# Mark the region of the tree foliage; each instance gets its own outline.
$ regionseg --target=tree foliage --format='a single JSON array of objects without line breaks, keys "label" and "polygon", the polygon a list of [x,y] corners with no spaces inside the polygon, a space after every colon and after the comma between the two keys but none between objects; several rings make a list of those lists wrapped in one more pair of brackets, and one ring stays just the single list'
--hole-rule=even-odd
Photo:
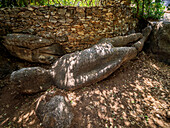
[{"label": "tree foliage", "polygon": [[16,6],[18,7],[22,7],[30,5],[49,5],[64,6],[98,6],[100,5],[102,1],[106,1],[104,0],[0,0],[0,6],[3,7],[12,7]]},{"label": "tree foliage", "polygon": [[[97,6],[101,5],[102,2],[107,0],[0,0],[0,7],[24,7],[30,5],[34,5],[39,6],[48,5],[65,6]],[[137,17],[142,17],[146,19],[159,19],[164,15],[164,11],[165,7],[164,8],[162,0],[127,0],[132,3],[130,4],[133,6],[133,10]]]},{"label": "tree foliage", "polygon": [[159,19],[164,15],[164,11],[165,7],[163,4],[163,0],[131,0],[131,3],[134,8],[133,9],[133,10],[137,17],[142,17],[146,19]]}]

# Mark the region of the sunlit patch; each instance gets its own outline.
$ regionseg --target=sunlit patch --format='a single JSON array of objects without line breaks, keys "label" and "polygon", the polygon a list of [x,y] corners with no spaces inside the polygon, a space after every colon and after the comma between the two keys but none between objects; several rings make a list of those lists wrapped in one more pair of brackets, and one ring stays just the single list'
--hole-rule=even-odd
[{"label": "sunlit patch", "polygon": [[130,126],[131,123],[128,121],[126,121],[124,122],[126,126]]},{"label": "sunlit patch", "polygon": [[16,121],[17,119],[17,117],[14,117],[12,121]]},{"label": "sunlit patch", "polygon": [[10,118],[6,118],[5,120],[0,123],[0,127],[1,126],[6,123],[9,119]]},{"label": "sunlit patch", "polygon": [[154,68],[158,70],[161,69],[159,67],[152,63],[149,64]]},{"label": "sunlit patch", "polygon": [[149,86],[152,87],[153,87],[152,80],[153,79],[148,78],[144,78],[144,83]]},{"label": "sunlit patch", "polygon": [[137,84],[136,87],[139,91],[143,91],[143,87]]},{"label": "sunlit patch", "polygon": [[27,124],[29,125],[33,125],[35,123],[35,119],[31,121]]}]

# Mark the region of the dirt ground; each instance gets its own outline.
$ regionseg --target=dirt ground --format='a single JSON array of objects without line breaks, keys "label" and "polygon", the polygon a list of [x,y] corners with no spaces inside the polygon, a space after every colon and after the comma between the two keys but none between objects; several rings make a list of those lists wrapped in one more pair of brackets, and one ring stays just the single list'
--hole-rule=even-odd
[{"label": "dirt ground", "polygon": [[[71,128],[151,128],[170,128],[170,120],[166,113],[170,110],[169,102],[170,100],[170,66],[164,64],[153,59],[147,55],[143,51],[134,59],[120,67],[119,69],[106,79],[93,85],[79,89],[74,91],[64,92],[67,96],[72,107],[74,112],[74,119],[72,122]],[[11,85],[8,79],[9,77],[8,75],[4,80],[0,80],[0,84],[4,84],[0,91],[0,127],[5,128],[43,128],[42,124],[39,121],[36,116],[35,111],[36,102],[39,96],[45,93],[45,92],[33,95],[22,95],[18,93],[15,89],[14,85]]]}]

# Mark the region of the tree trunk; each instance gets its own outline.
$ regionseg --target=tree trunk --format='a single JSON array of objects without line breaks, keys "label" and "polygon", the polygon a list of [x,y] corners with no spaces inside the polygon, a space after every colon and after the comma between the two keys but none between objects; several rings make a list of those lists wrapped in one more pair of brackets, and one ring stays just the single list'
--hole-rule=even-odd
[{"label": "tree trunk", "polygon": [[150,18],[150,8],[151,0],[148,0],[147,6],[148,6],[147,14]]},{"label": "tree trunk", "polygon": [[143,0],[142,9],[142,16],[144,16],[144,10],[145,6],[144,8],[145,2],[145,0]]},{"label": "tree trunk", "polygon": [[137,0],[135,0],[137,7],[137,14],[136,14],[138,18],[139,12],[139,1]]}]

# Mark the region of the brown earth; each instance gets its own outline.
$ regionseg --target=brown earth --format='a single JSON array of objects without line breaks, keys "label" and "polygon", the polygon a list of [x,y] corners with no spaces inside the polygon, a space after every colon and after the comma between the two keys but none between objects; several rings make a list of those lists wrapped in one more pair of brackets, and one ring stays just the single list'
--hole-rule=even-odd
[{"label": "brown earth", "polygon": [[[120,67],[119,69],[106,79],[93,85],[80,89],[73,91],[66,92],[62,91],[62,93],[65,93],[67,97],[73,108],[75,116],[71,128],[138,128],[145,128],[149,127],[154,128],[166,128],[170,127],[170,120],[167,115],[166,112],[170,111],[169,100],[170,102],[170,97],[169,93],[170,89],[170,66],[164,64],[153,59],[147,55],[143,51],[134,59]],[[39,96],[45,93],[45,92],[33,95],[19,95],[15,89],[14,85],[11,85],[8,79],[9,75],[4,79],[0,80],[0,84],[4,84],[0,90],[0,127],[9,128],[43,128],[40,123],[35,114],[35,110],[36,102]],[[57,89],[53,88],[46,90],[48,91],[55,90],[59,93],[61,91]]]}]

